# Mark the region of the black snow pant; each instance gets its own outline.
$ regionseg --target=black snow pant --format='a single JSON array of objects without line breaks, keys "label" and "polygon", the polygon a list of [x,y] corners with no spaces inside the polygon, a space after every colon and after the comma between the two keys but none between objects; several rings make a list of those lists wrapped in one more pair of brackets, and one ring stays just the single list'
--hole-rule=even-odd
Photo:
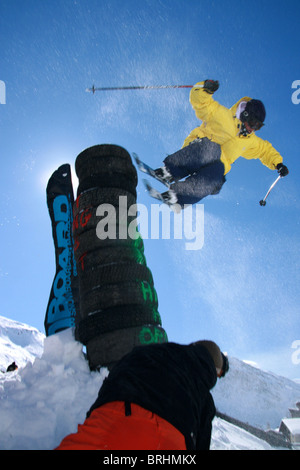
[{"label": "black snow pant", "polygon": [[226,180],[224,176],[225,166],[220,160],[221,152],[220,145],[206,138],[196,140],[189,145],[170,155],[164,161],[165,166],[175,181],[170,188],[176,193],[177,199],[177,203],[182,206],[196,203],[208,195],[214,195],[219,193]]}]

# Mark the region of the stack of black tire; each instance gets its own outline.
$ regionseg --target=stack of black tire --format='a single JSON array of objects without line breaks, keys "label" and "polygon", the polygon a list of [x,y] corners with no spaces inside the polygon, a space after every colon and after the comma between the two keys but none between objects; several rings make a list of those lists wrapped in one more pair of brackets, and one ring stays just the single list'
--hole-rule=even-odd
[{"label": "stack of black tire", "polygon": [[[77,340],[85,345],[91,371],[103,366],[110,368],[136,345],[167,342],[167,336],[161,325],[161,320],[158,310],[158,300],[151,272],[146,263],[143,241],[137,229],[136,213],[128,216],[128,209],[132,206],[131,211],[135,208],[136,200],[137,173],[129,154],[124,148],[114,145],[98,145],[82,151],[76,159],[75,168],[79,181],[77,196],[74,205],[74,220],[73,224],[74,250],[78,273],[80,305],[76,319],[75,335]],[[135,228],[133,237],[132,227]]]}]

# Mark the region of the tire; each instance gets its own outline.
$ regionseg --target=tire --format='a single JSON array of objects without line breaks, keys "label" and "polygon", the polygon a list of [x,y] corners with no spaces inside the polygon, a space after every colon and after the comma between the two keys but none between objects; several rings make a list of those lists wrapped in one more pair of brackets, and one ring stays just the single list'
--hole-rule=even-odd
[{"label": "tire", "polygon": [[137,263],[146,266],[146,259],[143,250],[135,247],[127,246],[112,246],[114,247],[100,248],[91,252],[88,252],[78,259],[77,264],[77,268],[79,275],[92,269],[95,269],[99,266],[107,266],[120,263],[122,262],[127,263]]},{"label": "tire", "polygon": [[77,172],[78,180],[82,180],[91,176],[96,176],[104,174],[114,175],[115,174],[123,174],[131,178],[137,179],[137,172],[131,161],[129,163],[126,159],[117,157],[103,157],[101,156],[97,158],[87,158],[84,165],[83,164]]},{"label": "tire", "polygon": [[129,328],[146,325],[161,325],[161,318],[156,308],[151,308],[147,306],[130,305],[128,306],[116,307],[110,308],[89,316],[82,320],[79,324],[76,331],[76,339],[85,345],[94,337],[109,332],[126,328]]},{"label": "tire", "polygon": [[123,283],[129,281],[145,281],[153,286],[153,277],[149,268],[140,264],[132,263],[119,263],[117,264],[113,264],[106,266],[98,266],[81,274],[80,279],[80,294],[84,296],[86,292],[88,292],[95,288],[109,284],[114,284]]},{"label": "tire", "polygon": [[116,188],[116,190],[124,190],[129,192],[136,197],[136,191],[137,181],[135,178],[131,178],[127,176],[122,174],[108,175],[103,174],[98,176],[92,176],[80,181],[77,190],[77,197],[81,194],[91,189],[98,188]]},{"label": "tire", "polygon": [[[96,208],[91,207],[84,210],[77,214],[73,219],[73,236],[75,237],[86,231],[92,230],[96,230],[99,223],[100,225],[102,220],[104,226],[112,227],[116,231],[117,237],[120,232],[124,234],[125,228],[127,233],[128,231],[129,223],[132,231],[135,226],[137,233],[137,225],[138,225],[136,216],[128,216],[126,208],[122,207],[121,208],[117,207],[111,206],[111,210],[106,211],[103,205],[103,213],[106,215],[102,215],[100,204],[100,206]],[[101,215],[97,215],[99,212]]]},{"label": "tire", "polygon": [[120,329],[96,336],[87,343],[87,357],[89,364],[91,370],[95,370],[103,366],[111,369],[117,361],[119,361],[124,355],[128,353],[136,346],[157,343],[166,343],[168,340],[166,333],[162,327],[154,325],[146,325],[130,328]]},{"label": "tire", "polygon": [[73,206],[73,211],[74,217],[82,211],[88,208],[93,207],[91,208],[97,207],[102,204],[110,204],[115,207],[120,205],[120,197],[122,197],[122,203],[125,199],[127,209],[132,205],[136,204],[136,197],[131,193],[125,190],[113,188],[95,188],[87,191],[79,195],[75,202]]},{"label": "tire", "polygon": [[[84,255],[89,252],[110,247],[130,247],[144,250],[143,241],[140,235],[138,233],[138,237],[136,240],[129,237],[125,238],[112,238],[100,239],[98,238],[96,230],[92,229],[94,230],[89,230],[82,233],[78,236],[74,236],[74,253],[76,262]],[[126,234],[127,226],[118,226],[120,230],[120,227]]]},{"label": "tire", "polygon": [[98,287],[82,295],[80,301],[80,308],[82,319],[89,315],[104,309],[117,306],[134,304],[141,305],[145,304],[154,307],[158,307],[157,293],[154,287],[145,281],[130,281],[122,283],[106,285],[102,287]]},{"label": "tire", "polygon": [[98,145],[90,147],[81,152],[77,157],[75,163],[75,169],[77,176],[80,171],[81,167],[85,165],[87,160],[96,159],[100,157],[112,158],[116,157],[121,158],[127,162],[132,163],[130,155],[127,150],[122,147],[116,145],[106,144]]}]

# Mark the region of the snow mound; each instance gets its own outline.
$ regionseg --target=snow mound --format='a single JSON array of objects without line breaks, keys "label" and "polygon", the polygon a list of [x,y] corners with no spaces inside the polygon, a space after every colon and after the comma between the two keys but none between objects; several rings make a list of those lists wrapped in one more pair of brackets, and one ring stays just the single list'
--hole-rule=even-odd
[{"label": "snow mound", "polygon": [[99,389],[107,373],[107,369],[102,369],[100,373],[91,373],[82,351],[82,345],[74,340],[72,328],[58,334],[48,337],[44,341],[44,350],[42,356],[35,359],[34,363],[28,362],[24,368],[17,371],[0,375],[0,449],[13,450],[50,450],[56,447],[69,432],[76,432],[78,423],[82,423],[89,408],[96,399]]}]

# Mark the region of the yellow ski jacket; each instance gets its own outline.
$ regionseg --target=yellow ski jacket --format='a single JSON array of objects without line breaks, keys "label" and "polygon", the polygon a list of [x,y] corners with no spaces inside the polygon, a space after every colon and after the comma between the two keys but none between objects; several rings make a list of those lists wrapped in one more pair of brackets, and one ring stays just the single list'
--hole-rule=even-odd
[{"label": "yellow ski jacket", "polygon": [[[275,167],[284,160],[282,157],[269,142],[256,136],[254,132],[246,136],[240,135],[241,121],[235,116],[240,102],[252,100],[248,97],[242,97],[234,106],[229,109],[215,101],[212,95],[195,86],[190,93],[190,102],[198,118],[203,121],[200,127],[195,128],[184,141],[183,148],[196,139],[206,137],[221,145],[221,160],[225,167],[225,175],[230,171],[232,163],[241,156],[247,159],[259,159],[264,165],[273,170],[277,168]],[[196,84],[203,85],[204,81]]]}]

